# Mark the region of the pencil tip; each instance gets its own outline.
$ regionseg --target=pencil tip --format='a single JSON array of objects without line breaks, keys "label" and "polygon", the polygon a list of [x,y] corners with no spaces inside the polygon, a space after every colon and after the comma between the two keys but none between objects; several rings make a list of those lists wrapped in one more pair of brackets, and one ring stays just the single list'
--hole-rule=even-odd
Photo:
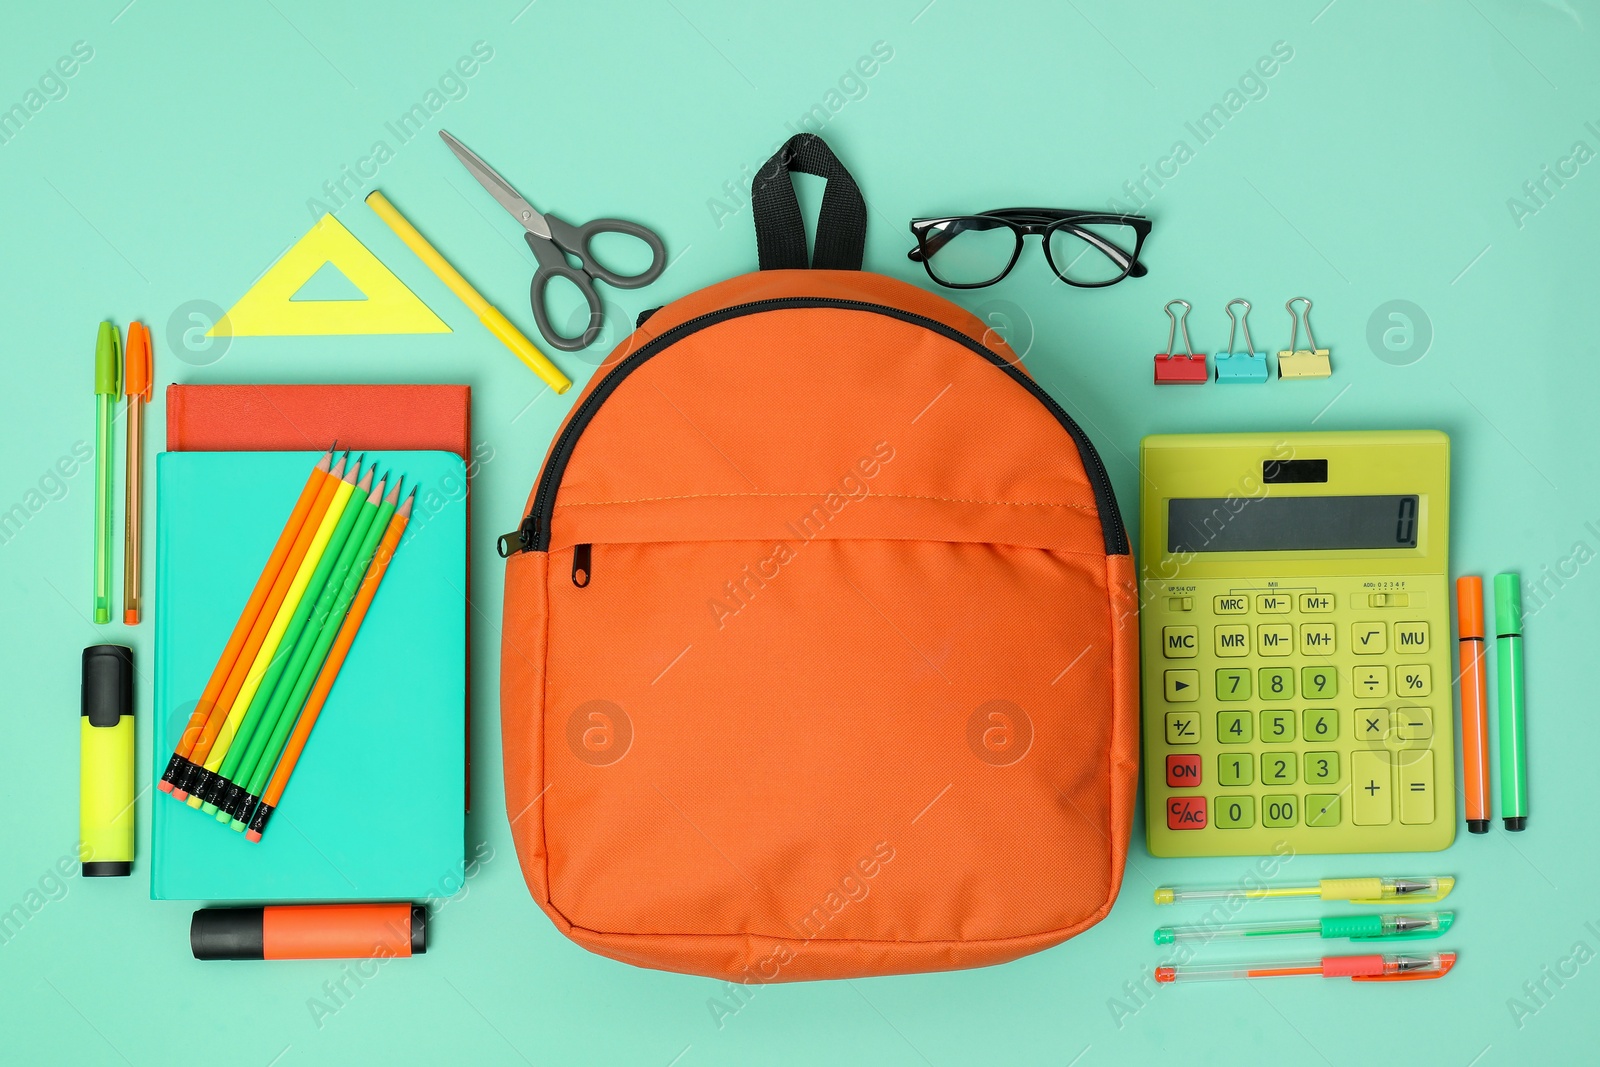
[{"label": "pencil tip", "polygon": [[380,479],[367,498],[367,503],[375,505],[381,501],[385,491],[385,479]]},{"label": "pencil tip", "polygon": [[368,467],[358,484],[358,488],[365,492],[369,491],[371,487],[373,478],[376,472],[376,464]]},{"label": "pencil tip", "polygon": [[331,450],[322,455],[314,469],[318,472],[325,473],[329,471],[332,461],[333,454]]},{"label": "pencil tip", "polygon": [[408,518],[411,514],[413,502],[415,498],[415,490],[414,488],[397,510],[396,514]]},{"label": "pencil tip", "polygon": [[400,476],[396,481],[393,487],[390,489],[386,498],[386,502],[391,505],[398,505],[400,492],[403,482],[403,476]]},{"label": "pencil tip", "polygon": [[331,474],[334,478],[342,480],[345,472],[346,458],[341,456],[331,470]]}]

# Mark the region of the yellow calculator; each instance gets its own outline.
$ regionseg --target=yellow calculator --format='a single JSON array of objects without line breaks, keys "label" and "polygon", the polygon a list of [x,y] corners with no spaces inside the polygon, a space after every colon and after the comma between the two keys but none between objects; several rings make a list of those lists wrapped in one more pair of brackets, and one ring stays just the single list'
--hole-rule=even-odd
[{"label": "yellow calculator", "polygon": [[1436,430],[1158,436],[1142,440],[1141,619],[1144,765],[1148,848],[1156,856],[1256,855],[1292,848],[1302,854],[1442,850],[1454,839],[1455,807],[1450,616],[1448,594],[1449,440]]}]

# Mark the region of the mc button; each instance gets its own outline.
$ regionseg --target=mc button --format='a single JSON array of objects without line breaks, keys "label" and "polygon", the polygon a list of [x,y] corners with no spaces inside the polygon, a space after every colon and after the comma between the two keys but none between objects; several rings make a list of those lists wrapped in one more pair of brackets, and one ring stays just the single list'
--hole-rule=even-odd
[{"label": "mc button", "polygon": [[1162,641],[1164,658],[1195,658],[1198,653],[1197,641],[1198,629],[1194,626],[1165,626],[1162,630]]}]

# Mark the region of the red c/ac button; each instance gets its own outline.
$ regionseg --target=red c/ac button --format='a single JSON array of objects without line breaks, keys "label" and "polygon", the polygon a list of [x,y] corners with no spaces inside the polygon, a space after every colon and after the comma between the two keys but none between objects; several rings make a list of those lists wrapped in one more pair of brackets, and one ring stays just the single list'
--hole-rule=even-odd
[{"label": "red c/ac button", "polygon": [[1205,828],[1207,824],[1207,804],[1205,796],[1179,796],[1169,798],[1167,802],[1167,825],[1170,830],[1188,830]]}]

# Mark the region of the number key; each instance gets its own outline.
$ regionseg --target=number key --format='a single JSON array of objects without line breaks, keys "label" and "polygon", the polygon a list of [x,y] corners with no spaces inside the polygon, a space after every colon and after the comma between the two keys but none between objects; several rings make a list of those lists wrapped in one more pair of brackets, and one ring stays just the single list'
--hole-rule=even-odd
[{"label": "number key", "polygon": [[1284,710],[1270,710],[1260,712],[1261,724],[1261,737],[1264,742],[1288,742],[1294,740],[1294,715],[1292,711]]},{"label": "number key", "polygon": [[1214,826],[1222,829],[1237,828],[1248,828],[1254,825],[1255,811],[1255,797],[1247,795],[1241,796],[1218,796],[1214,798],[1213,810]]},{"label": "number key", "polygon": [[1258,672],[1259,692],[1263,699],[1288,699],[1293,697],[1294,691],[1293,679],[1294,675],[1292,668],[1261,668]]},{"label": "number key", "polygon": [[1296,768],[1297,760],[1294,752],[1263,752],[1261,756],[1261,781],[1263,785],[1272,785],[1293,784],[1296,779]]},{"label": "number key", "polygon": [[1253,717],[1249,711],[1238,711],[1226,710],[1217,712],[1217,732],[1219,744],[1238,744],[1251,742],[1253,735]]},{"label": "number key", "polygon": [[1319,699],[1337,696],[1337,674],[1333,667],[1307,667],[1302,668],[1301,685],[1303,696],[1308,699]]},{"label": "number key", "polygon": [[1216,671],[1216,682],[1217,700],[1222,701],[1243,701],[1249,699],[1251,692],[1251,676],[1248,668],[1223,668]]},{"label": "number key", "polygon": [[1246,786],[1253,783],[1254,758],[1248,753],[1234,754],[1225,754],[1218,756],[1218,784],[1226,786]]},{"label": "number key", "polygon": [[1297,797],[1293,795],[1269,795],[1262,798],[1263,825],[1269,827],[1287,827],[1296,825],[1298,821]]},{"label": "number key", "polygon": [[1332,741],[1338,738],[1338,712],[1334,709],[1306,709],[1303,713],[1303,738],[1308,741]]},{"label": "number key", "polygon": [[1339,776],[1339,754],[1335,751],[1314,751],[1305,753],[1304,781],[1308,784],[1330,784],[1336,782]]}]

